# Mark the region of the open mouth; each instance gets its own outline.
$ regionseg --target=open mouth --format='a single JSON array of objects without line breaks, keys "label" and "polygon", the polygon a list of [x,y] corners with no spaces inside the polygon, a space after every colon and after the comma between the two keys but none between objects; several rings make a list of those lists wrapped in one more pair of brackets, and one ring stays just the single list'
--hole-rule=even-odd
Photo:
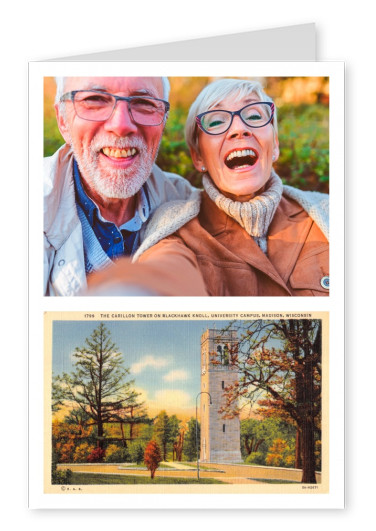
[{"label": "open mouth", "polygon": [[252,149],[244,149],[240,150],[235,150],[229,153],[225,159],[225,163],[228,168],[233,169],[240,169],[245,167],[252,166],[256,163],[259,157],[257,152]]},{"label": "open mouth", "polygon": [[135,148],[121,149],[116,148],[104,147],[101,151],[105,156],[113,158],[127,158],[134,157],[138,152],[139,151]]}]

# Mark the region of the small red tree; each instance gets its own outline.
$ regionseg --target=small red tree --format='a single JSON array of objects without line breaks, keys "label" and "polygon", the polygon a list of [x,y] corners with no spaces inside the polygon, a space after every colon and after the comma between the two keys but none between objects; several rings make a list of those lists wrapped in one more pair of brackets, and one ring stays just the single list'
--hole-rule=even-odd
[{"label": "small red tree", "polygon": [[99,462],[103,462],[105,455],[105,450],[99,447],[95,447],[87,458],[87,461],[93,463]]},{"label": "small red tree", "polygon": [[151,473],[151,479],[153,479],[155,474],[156,469],[159,467],[159,464],[162,460],[160,449],[155,440],[151,440],[148,444],[145,450],[144,457],[144,462],[147,468]]}]

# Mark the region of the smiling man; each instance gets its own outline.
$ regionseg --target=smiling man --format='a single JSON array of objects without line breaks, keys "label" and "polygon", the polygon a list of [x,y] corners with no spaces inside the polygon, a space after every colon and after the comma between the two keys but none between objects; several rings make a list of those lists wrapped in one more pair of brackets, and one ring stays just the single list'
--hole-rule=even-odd
[{"label": "smiling man", "polygon": [[176,175],[165,173],[154,164],[158,151],[169,109],[168,97],[169,85],[167,78],[115,77],[88,78],[73,77],[69,78],[57,78],[57,91],[55,107],[59,129],[66,143],[52,156],[45,159],[44,189],[45,193],[44,220],[45,247],[44,264],[45,271],[44,288],[45,295],[75,296],[85,290],[88,275],[111,265],[119,257],[133,255],[140,245],[143,230],[155,209],[163,203],[180,199],[187,199],[196,194],[187,181]]}]

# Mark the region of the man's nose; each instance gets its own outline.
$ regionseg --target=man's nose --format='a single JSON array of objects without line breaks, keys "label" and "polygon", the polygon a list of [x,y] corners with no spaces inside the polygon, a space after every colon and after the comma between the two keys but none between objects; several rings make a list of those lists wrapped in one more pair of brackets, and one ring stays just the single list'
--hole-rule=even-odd
[{"label": "man's nose", "polygon": [[123,100],[118,100],[116,104],[112,114],[108,120],[104,124],[105,131],[112,132],[118,136],[125,136],[137,132],[137,124],[133,120],[131,115],[129,111],[128,102]]},{"label": "man's nose", "polygon": [[234,138],[241,137],[246,136],[244,137],[252,136],[253,133],[251,128],[246,125],[242,120],[239,115],[234,115],[232,123],[227,133],[228,138]]}]

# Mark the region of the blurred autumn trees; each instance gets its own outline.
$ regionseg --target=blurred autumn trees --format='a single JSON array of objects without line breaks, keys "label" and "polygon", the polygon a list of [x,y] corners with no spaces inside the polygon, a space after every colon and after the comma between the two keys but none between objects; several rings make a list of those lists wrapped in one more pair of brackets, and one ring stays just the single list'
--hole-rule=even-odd
[{"label": "blurred autumn trees", "polygon": [[[329,79],[321,77],[270,77],[268,78],[249,78],[259,80],[266,91],[274,100],[277,106],[280,150],[280,156],[274,167],[285,183],[302,189],[329,192]],[[184,126],[189,107],[205,85],[217,78],[207,77],[172,77],[170,98],[171,108],[159,152],[157,163],[163,170],[172,172],[183,176],[196,186],[201,187],[201,177],[193,166],[189,152],[184,139]],[[55,84],[53,78],[45,78],[44,147],[45,156],[51,155],[64,143],[57,127],[54,110]]]}]

